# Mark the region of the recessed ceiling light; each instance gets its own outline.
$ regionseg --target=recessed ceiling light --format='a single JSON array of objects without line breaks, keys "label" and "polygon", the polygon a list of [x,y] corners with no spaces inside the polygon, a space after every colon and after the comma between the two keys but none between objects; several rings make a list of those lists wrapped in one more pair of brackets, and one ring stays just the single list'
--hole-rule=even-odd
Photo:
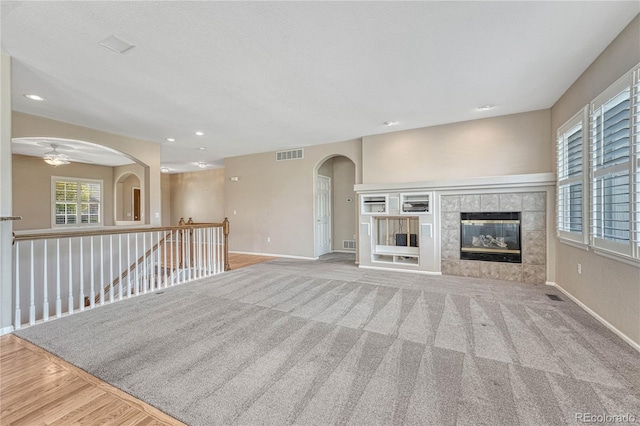
[{"label": "recessed ceiling light", "polygon": [[165,139],[169,142],[174,142],[177,140],[174,138],[167,138]]},{"label": "recessed ceiling light", "polygon": [[167,173],[169,172],[169,168],[167,167],[161,167],[160,169],[161,173]]},{"label": "recessed ceiling light", "polygon": [[476,109],[479,111],[484,111],[489,110],[494,108],[494,105],[488,104],[481,106]]},{"label": "recessed ceiling light", "polygon": [[193,133],[198,136],[203,136],[204,134],[205,133],[201,131],[197,131]]},{"label": "recessed ceiling light", "polygon": [[200,151],[206,150],[206,147],[198,147],[197,150],[202,150]]},{"label": "recessed ceiling light", "polygon": [[396,121],[385,121],[383,124],[383,125],[388,126],[394,126],[398,124],[398,122]]},{"label": "recessed ceiling light", "polygon": [[203,162],[200,162],[197,164],[199,168],[205,168],[207,167],[207,163]]},{"label": "recessed ceiling light", "polygon": [[44,97],[43,99],[41,96],[33,94],[25,94],[24,96],[29,99],[37,101],[44,101]]},{"label": "recessed ceiling light", "polygon": [[110,35],[110,36],[99,42],[99,44],[109,49],[121,54],[131,49],[135,46],[127,42],[115,35]]}]

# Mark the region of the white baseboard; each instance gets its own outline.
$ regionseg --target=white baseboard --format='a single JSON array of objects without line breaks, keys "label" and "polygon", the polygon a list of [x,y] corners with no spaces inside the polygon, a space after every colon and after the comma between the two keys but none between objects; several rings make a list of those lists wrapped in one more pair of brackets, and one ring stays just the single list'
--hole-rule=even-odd
[{"label": "white baseboard", "polygon": [[296,259],[309,260],[317,260],[318,258],[300,256],[286,255],[282,254],[262,253],[253,252],[235,251],[229,251],[229,253],[238,254],[254,255],[259,256],[275,257],[288,258]]},{"label": "white baseboard", "polygon": [[411,273],[415,274],[432,275],[442,275],[442,272],[435,272],[419,270],[413,270],[394,268],[385,267],[371,266],[367,266],[359,264],[358,263],[358,267],[364,269],[378,270],[396,272]]},{"label": "white baseboard", "polygon": [[357,252],[354,250],[332,250],[332,253],[343,253],[354,254]]},{"label": "white baseboard", "polygon": [[569,298],[575,303],[597,320],[602,324],[613,332],[621,338],[632,347],[640,353],[640,343],[636,342],[629,337],[587,306],[566,290],[554,282],[546,282],[545,284],[556,288]]},{"label": "white baseboard", "polygon": [[0,336],[10,333],[14,331],[14,327],[12,326],[8,326],[1,329],[0,330]]}]

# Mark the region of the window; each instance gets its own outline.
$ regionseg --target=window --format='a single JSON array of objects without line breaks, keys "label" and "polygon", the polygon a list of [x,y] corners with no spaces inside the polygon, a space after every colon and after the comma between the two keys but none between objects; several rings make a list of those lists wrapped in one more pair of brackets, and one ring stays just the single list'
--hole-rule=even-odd
[{"label": "window", "polygon": [[102,181],[92,180],[83,180],[71,178],[52,177],[52,189],[54,202],[53,225],[58,226],[73,225],[77,226],[86,225],[102,225],[102,220],[101,196],[102,194]]},{"label": "window", "polygon": [[638,69],[619,80],[591,103],[590,110],[590,183],[591,243],[593,247],[615,253],[633,257],[640,258],[638,227],[640,223],[638,212],[638,200],[640,196],[638,157],[638,119],[639,115],[638,92]]},{"label": "window", "polygon": [[557,134],[557,233],[561,240],[579,243],[604,255],[613,255],[628,259],[640,260],[640,63],[595,99],[583,110],[558,129]]},{"label": "window", "polygon": [[557,146],[557,169],[558,173],[557,194],[557,229],[559,237],[586,244],[586,234],[583,229],[585,221],[584,215],[585,207],[584,187],[586,186],[584,168],[585,149],[584,136],[587,109],[586,108],[558,129]]}]

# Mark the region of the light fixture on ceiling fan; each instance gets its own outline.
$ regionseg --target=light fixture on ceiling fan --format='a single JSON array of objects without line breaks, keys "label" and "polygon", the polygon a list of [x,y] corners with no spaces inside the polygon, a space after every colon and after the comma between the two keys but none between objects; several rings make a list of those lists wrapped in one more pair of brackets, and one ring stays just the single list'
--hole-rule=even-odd
[{"label": "light fixture on ceiling fan", "polygon": [[70,164],[71,161],[67,155],[60,153],[57,150],[58,144],[51,144],[52,151],[45,153],[43,158],[46,163],[53,166],[58,167],[56,166]]}]

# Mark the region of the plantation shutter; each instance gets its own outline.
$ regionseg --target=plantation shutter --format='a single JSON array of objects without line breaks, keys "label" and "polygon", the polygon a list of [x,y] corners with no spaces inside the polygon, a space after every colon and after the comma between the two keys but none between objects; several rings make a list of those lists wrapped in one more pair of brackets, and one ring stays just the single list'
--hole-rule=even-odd
[{"label": "plantation shutter", "polygon": [[583,113],[580,113],[558,130],[557,151],[557,168],[558,172],[557,201],[557,229],[561,237],[568,238],[579,241],[583,240],[583,117]]},{"label": "plantation shutter", "polygon": [[631,89],[628,78],[618,82],[591,104],[591,136],[590,151],[592,172],[591,183],[592,240],[595,246],[624,254],[630,254],[631,220],[631,180],[632,174],[630,157],[631,153]]}]

